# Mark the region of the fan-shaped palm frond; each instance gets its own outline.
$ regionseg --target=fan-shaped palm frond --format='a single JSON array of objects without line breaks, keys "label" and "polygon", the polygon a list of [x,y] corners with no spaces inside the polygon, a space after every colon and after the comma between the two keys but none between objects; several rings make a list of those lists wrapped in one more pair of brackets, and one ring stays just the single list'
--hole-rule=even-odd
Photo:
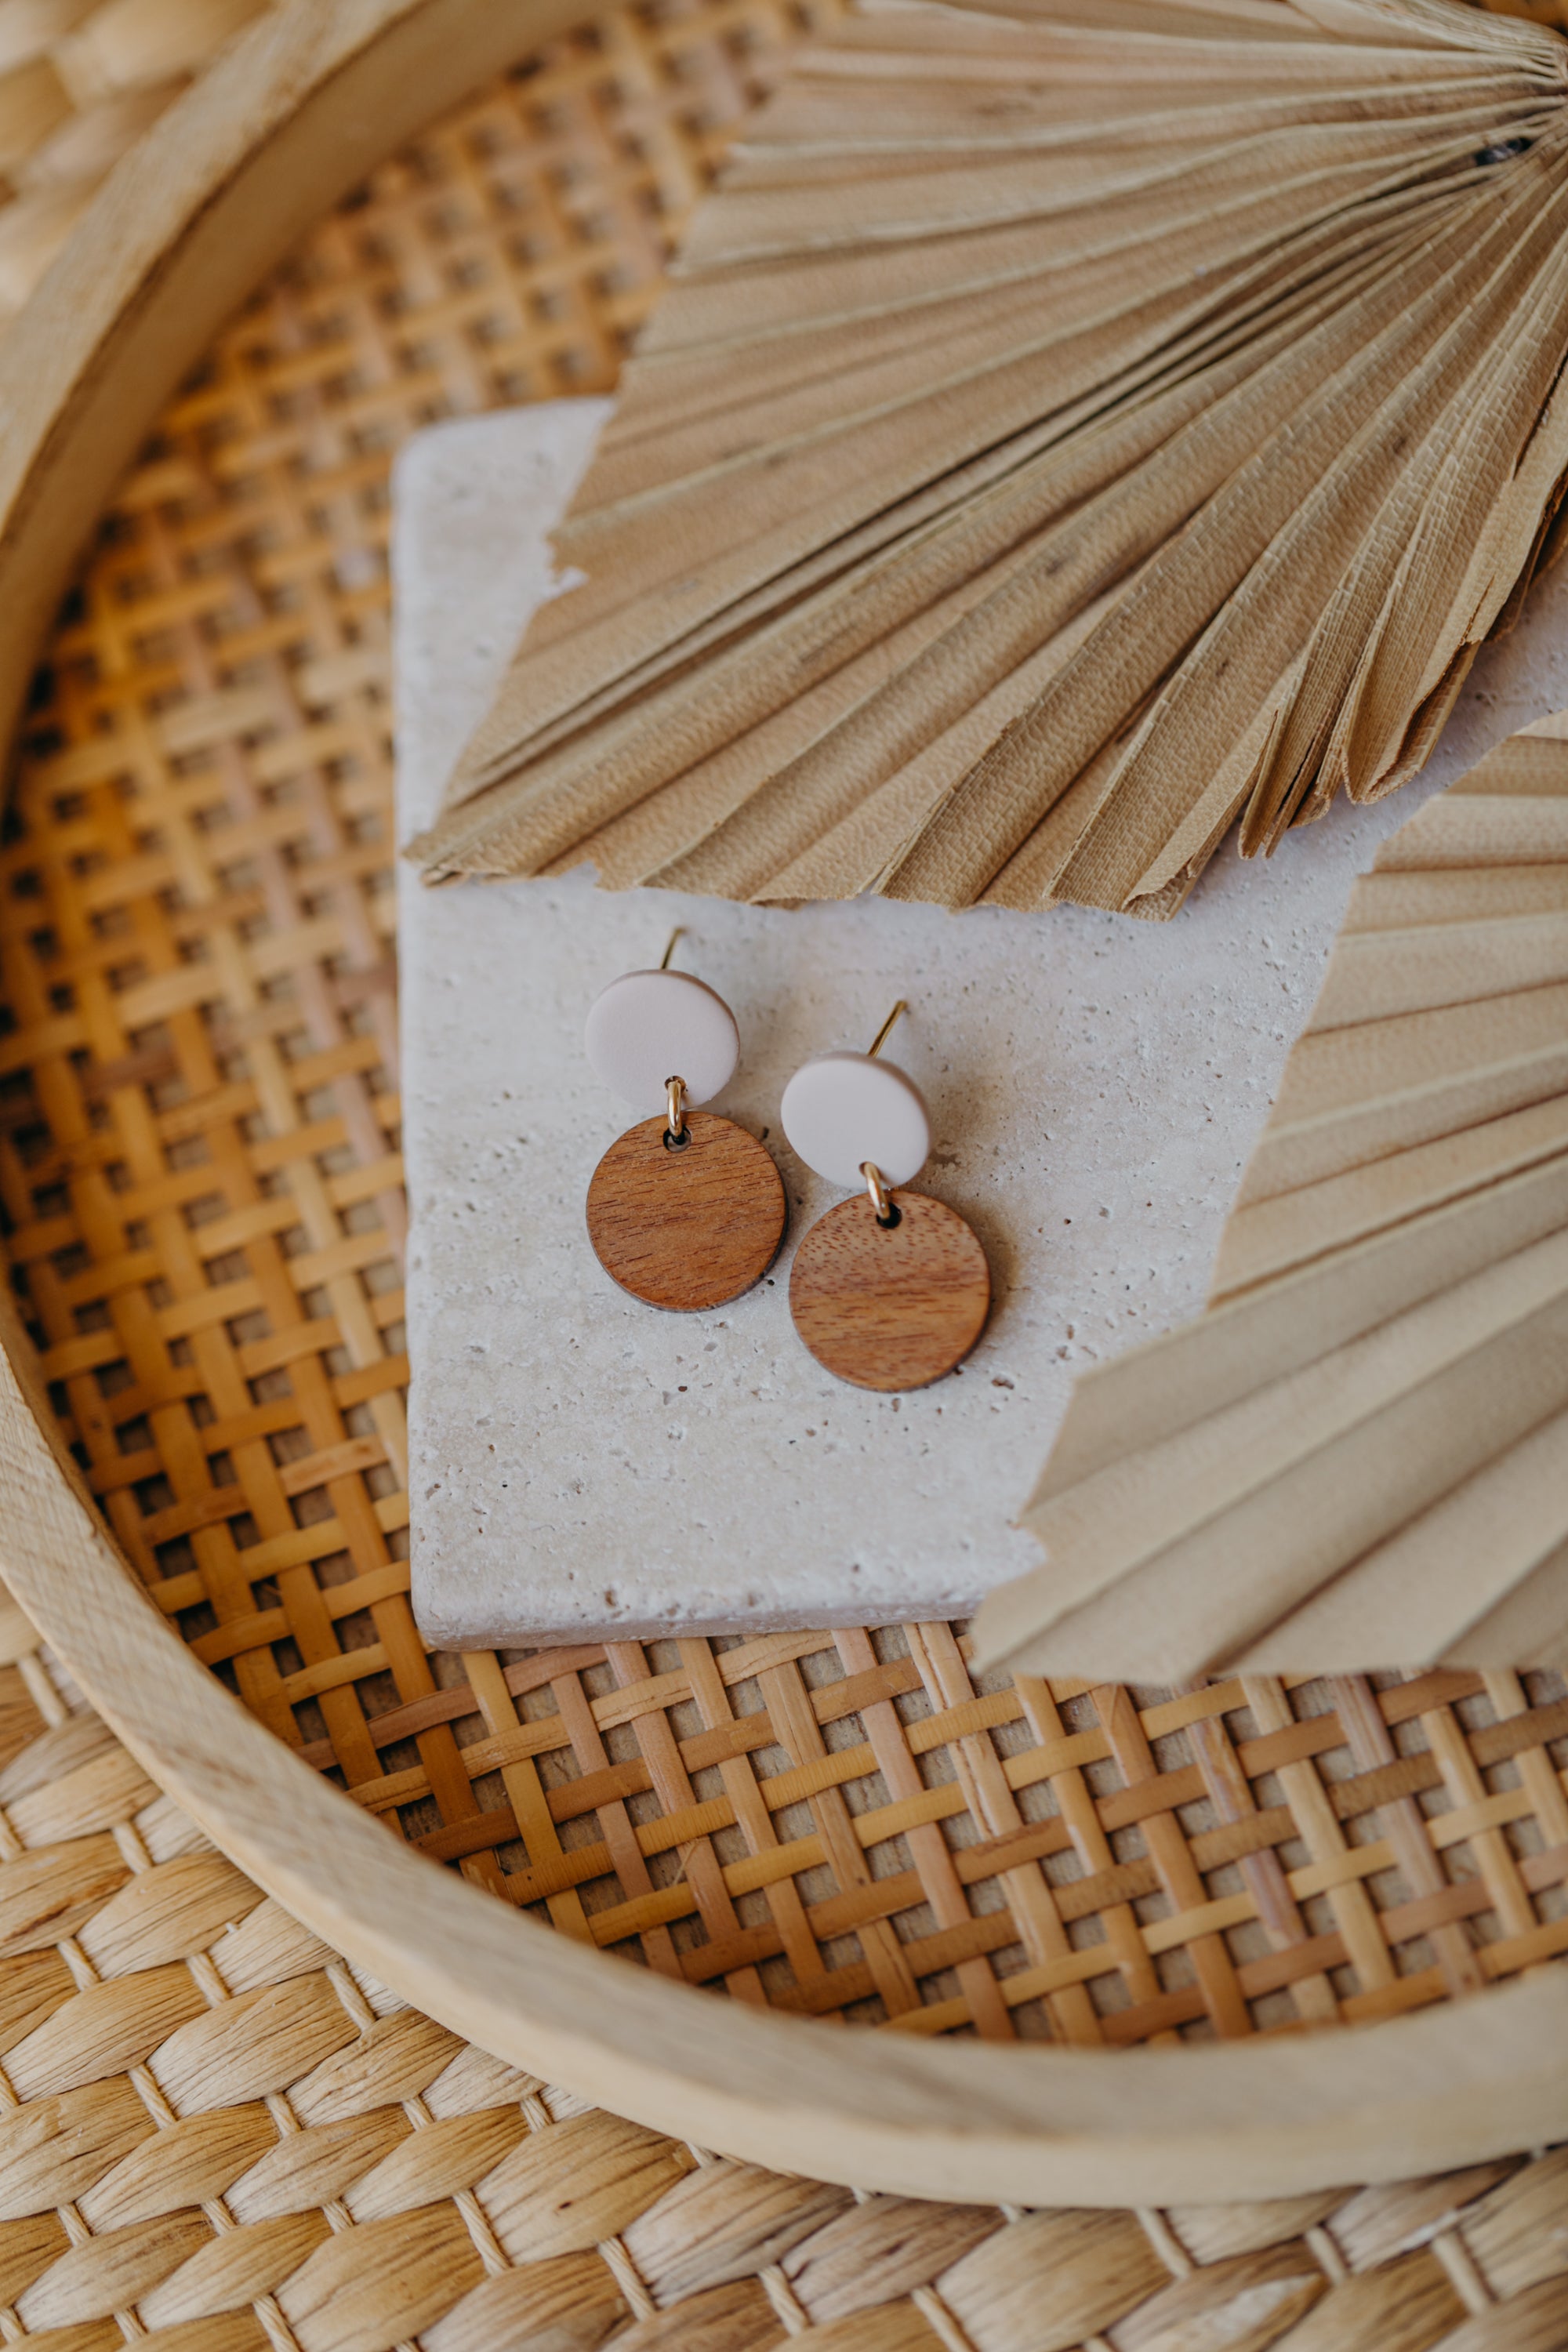
[{"label": "fan-shaped palm frond", "polygon": [[1568,712],[1505,742],[1393,836],[1355,889],[1317,1005],[1288,1063],[1279,1097],[1224,1234],[1209,1313],[1082,1379],[1024,1522],[1048,1550],[1048,1565],[991,1596],[978,1621],[982,1650],[1032,1671],[1163,1681],[1223,1667],[1310,1672],[1448,1664],[1482,1667],[1568,1664]]},{"label": "fan-shaped palm frond", "polygon": [[602,877],[777,902],[861,894],[1031,908],[1065,898],[1152,915],[1173,911],[1231,824],[1259,852],[1345,791],[1362,800],[1391,789],[1422,764],[1475,654],[1551,553],[1568,452],[1568,45],[1546,30],[1437,0],[1013,0],[990,11],[911,3],[871,8],[805,53],[696,216],[683,260],[557,543],[585,581],[540,614],[421,853],[429,875],[534,873],[592,858]]}]

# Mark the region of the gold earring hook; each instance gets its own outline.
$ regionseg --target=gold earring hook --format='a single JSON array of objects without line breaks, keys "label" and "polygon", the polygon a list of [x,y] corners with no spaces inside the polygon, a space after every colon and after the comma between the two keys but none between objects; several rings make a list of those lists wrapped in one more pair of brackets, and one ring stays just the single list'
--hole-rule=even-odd
[{"label": "gold earring hook", "polygon": [[685,934],[684,927],[677,927],[671,933],[658,968],[662,971],[669,968],[673,952],[678,942]]},{"label": "gold earring hook", "polygon": [[877,1056],[899,1019],[908,1009],[907,1001],[900,999],[895,1005],[881,1026],[868,1051],[868,1058],[873,1058]]}]

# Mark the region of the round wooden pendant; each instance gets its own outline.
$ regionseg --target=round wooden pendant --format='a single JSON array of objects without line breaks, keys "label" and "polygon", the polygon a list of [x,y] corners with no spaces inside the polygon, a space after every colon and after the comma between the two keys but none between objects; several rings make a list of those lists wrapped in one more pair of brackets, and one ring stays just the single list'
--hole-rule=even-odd
[{"label": "round wooden pendant", "polygon": [[773,1261],[784,1234],[787,1206],[782,1180],[767,1149],[740,1127],[718,1115],[691,1112],[686,1118],[684,1145],[668,1147],[666,1117],[652,1118],[628,1129],[608,1149],[591,1179],[586,1205],[589,1237],[601,1264],[620,1286],[647,1304],[675,1311],[695,1311],[724,1305],[757,1283]]},{"label": "round wooden pendant", "polygon": [[953,1369],[976,1343],[987,1317],[991,1295],[988,1265],[981,1244],[966,1222],[948,1205],[922,1194],[896,1191],[897,1223],[884,1227],[865,1194],[839,1204],[811,1228],[798,1248],[792,1272],[789,1300],[797,1331],[809,1352],[835,1376],[860,1387],[889,1391],[922,1388]]}]

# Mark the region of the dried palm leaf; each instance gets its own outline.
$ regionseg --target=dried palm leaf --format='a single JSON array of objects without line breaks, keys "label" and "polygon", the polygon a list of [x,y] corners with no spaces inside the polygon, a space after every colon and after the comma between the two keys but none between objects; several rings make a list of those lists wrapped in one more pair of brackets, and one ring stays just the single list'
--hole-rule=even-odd
[{"label": "dried palm leaf", "polygon": [[539,873],[590,858],[611,887],[647,882],[767,902],[858,895],[1035,908],[1063,898],[1152,915],[1172,912],[1235,820],[1251,854],[1346,793],[1365,800],[1404,781],[1425,759],[1476,650],[1552,551],[1568,446],[1568,45],[1544,29],[1436,0],[1018,0],[991,10],[910,3],[869,8],[805,54],[696,217],[679,270],[557,543],[585,580],[539,614],[419,853],[430,876]]},{"label": "dried palm leaf", "polygon": [[1083,1379],[1023,1522],[1048,1550],[1048,1565],[991,1596],[977,1627],[986,1663],[1119,1679],[1182,1679],[1222,1667],[1315,1672],[1390,1665],[1568,1665],[1568,712],[1513,737],[1393,836],[1355,891],[1310,1022],[1289,1056],[1279,1097],[1223,1235],[1211,1309],[1198,1321]]}]

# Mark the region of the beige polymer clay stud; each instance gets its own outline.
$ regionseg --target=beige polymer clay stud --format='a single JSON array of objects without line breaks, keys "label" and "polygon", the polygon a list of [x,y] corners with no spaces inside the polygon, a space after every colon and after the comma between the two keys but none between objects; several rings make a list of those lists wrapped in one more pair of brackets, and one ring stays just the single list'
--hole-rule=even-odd
[{"label": "beige polymer clay stud", "polygon": [[965,1220],[943,1202],[905,1189],[930,1156],[930,1122],[923,1098],[906,1073],[876,1058],[905,1004],[900,1000],[867,1053],[835,1052],[801,1066],[783,1096],[780,1118],[796,1155],[828,1181],[859,1192],[816,1222],[801,1243],[791,1272],[790,1302],[795,1328],[807,1350],[836,1377],[869,1390],[901,1391],[928,1385],[960,1363],[980,1337],[990,1305],[990,1274],[982,1245]]},{"label": "beige polymer clay stud", "polygon": [[668,969],[677,930],[658,969],[625,973],[604,991],[590,1009],[584,1035],[587,1056],[597,1076],[646,1117],[612,1144],[593,1173],[585,1205],[589,1237],[600,1263],[620,1286],[649,1305],[679,1312],[721,1306],[754,1286],[771,1265],[784,1234],[787,1205],[780,1173],[763,1145],[732,1121],[699,1109],[729,1082],[740,1055],[734,1014],[717,992],[692,976]]}]

